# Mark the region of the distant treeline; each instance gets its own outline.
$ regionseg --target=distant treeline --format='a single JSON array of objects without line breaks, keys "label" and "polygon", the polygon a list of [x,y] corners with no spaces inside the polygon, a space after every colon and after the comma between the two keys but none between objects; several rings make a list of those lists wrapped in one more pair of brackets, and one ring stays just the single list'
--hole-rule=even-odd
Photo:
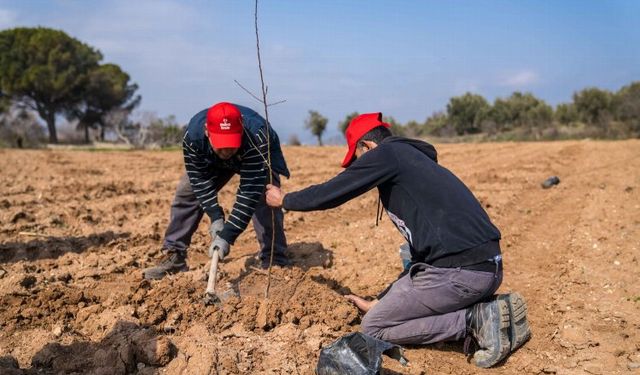
[{"label": "distant treeline", "polygon": [[[162,119],[148,112],[135,121],[130,118],[133,110],[140,104],[141,96],[136,94],[138,87],[118,65],[102,62],[103,56],[99,51],[59,30],[38,27],[34,28],[17,28],[0,31],[0,147],[33,147],[45,142],[58,143],[57,119],[64,116],[73,129],[64,129],[63,140],[68,143],[77,143],[104,140],[120,141],[138,147],[175,145],[179,143],[183,129],[172,116]],[[385,117],[395,134],[413,137],[438,137],[464,141],[468,139],[509,140],[561,139],[570,138],[598,138],[615,139],[640,137],[640,82],[634,82],[614,92],[597,88],[587,88],[574,93],[572,102],[558,105],[554,108],[531,93],[514,92],[511,96],[497,99],[491,104],[481,95],[470,93],[451,98],[444,110],[434,113],[423,122],[411,121],[402,125],[392,117]],[[321,143],[329,120],[316,111],[310,111],[304,125]],[[353,112],[338,124],[342,132],[358,113]],[[297,136],[292,134],[289,144],[299,143]],[[38,117],[47,124],[46,129],[41,126]]]},{"label": "distant treeline", "polygon": [[[558,104],[555,108],[530,93],[515,92],[509,97],[496,99],[492,104],[481,95],[468,93],[450,99],[445,110],[434,113],[423,122],[411,121],[402,125],[390,116],[384,119],[390,123],[395,134],[413,137],[434,136],[438,137],[464,139],[508,140],[538,140],[542,139],[595,138],[616,139],[640,137],[640,82],[634,82],[614,92],[597,88],[587,88],[574,93],[571,103]],[[349,123],[359,113],[352,113],[339,123],[339,128],[343,133]]]}]

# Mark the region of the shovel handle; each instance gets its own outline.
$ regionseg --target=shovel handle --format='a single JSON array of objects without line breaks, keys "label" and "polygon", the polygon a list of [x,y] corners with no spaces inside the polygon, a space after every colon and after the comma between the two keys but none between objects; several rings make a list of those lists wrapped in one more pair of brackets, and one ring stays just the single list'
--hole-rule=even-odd
[{"label": "shovel handle", "polygon": [[212,256],[210,268],[206,292],[208,294],[215,294],[215,287],[217,275],[217,271],[219,258],[218,253],[219,249],[215,247],[212,251]]}]

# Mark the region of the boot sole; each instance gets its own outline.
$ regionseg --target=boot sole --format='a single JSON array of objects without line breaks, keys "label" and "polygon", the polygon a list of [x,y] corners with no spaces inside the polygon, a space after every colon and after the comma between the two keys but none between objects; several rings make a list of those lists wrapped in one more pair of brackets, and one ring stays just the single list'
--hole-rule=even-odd
[{"label": "boot sole", "polygon": [[189,271],[189,268],[186,264],[185,266],[177,270],[165,271],[161,274],[149,274],[146,272],[147,270],[143,271],[143,278],[147,280],[160,280],[169,275],[171,275],[182,272],[186,272]]},{"label": "boot sole", "polygon": [[511,342],[511,346],[510,350],[513,352],[519,348],[531,338],[531,333],[529,324],[527,318],[528,307],[524,298],[521,294],[515,292],[507,294],[501,295],[497,298],[504,301],[505,301],[509,310],[510,321],[509,336]]},{"label": "boot sole", "polygon": [[495,300],[497,305],[499,318],[499,323],[498,332],[495,339],[499,340],[498,346],[499,348],[499,354],[495,357],[487,358],[474,362],[478,367],[487,368],[494,366],[503,360],[509,355],[511,346],[509,333],[511,321],[509,307],[507,302],[499,298]]}]

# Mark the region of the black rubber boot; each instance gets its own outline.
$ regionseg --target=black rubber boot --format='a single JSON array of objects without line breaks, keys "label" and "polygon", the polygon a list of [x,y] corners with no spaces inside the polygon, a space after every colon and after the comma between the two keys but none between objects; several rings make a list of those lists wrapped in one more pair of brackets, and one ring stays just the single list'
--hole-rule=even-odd
[{"label": "black rubber boot", "polygon": [[506,302],[509,309],[510,317],[509,337],[511,344],[511,353],[517,349],[530,339],[531,333],[527,317],[527,305],[523,296],[518,293],[510,293],[508,294],[499,295],[497,298]]},{"label": "black rubber boot", "polygon": [[477,348],[473,355],[473,363],[478,366],[484,368],[492,367],[501,361],[509,355],[511,347],[509,336],[510,318],[509,310],[507,302],[503,300],[495,298],[489,302],[478,303],[467,309],[466,316],[468,336],[464,346],[468,348],[469,339],[474,338]]},{"label": "black rubber boot", "polygon": [[145,279],[154,279],[156,280],[161,279],[167,275],[188,271],[189,269],[186,262],[186,252],[168,251],[164,253],[157,266],[145,269],[143,273]]}]

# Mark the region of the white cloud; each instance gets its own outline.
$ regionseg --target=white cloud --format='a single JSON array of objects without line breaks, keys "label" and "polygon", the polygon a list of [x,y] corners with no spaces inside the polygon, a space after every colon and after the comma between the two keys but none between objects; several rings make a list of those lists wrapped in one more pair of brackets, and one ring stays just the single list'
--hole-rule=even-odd
[{"label": "white cloud", "polygon": [[538,81],[538,74],[531,70],[524,70],[508,76],[502,81],[502,86],[516,87],[520,87],[530,85]]},{"label": "white cloud", "polygon": [[4,9],[0,9],[0,30],[10,28],[15,26],[16,15],[14,12]]}]

